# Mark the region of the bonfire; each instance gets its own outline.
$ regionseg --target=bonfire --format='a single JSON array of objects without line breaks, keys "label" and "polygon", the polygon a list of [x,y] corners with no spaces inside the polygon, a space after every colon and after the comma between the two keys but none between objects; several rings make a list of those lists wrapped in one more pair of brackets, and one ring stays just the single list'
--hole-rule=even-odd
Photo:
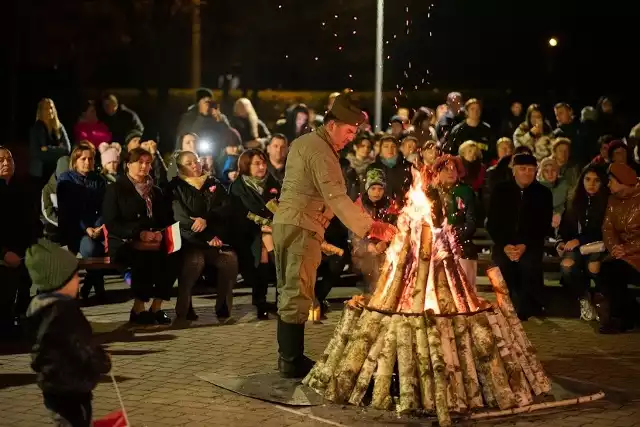
[{"label": "bonfire", "polygon": [[355,297],[347,302],[334,334],[321,357],[303,383],[333,402],[361,405],[366,401],[374,408],[389,410],[394,408],[401,413],[427,412],[436,414],[441,426],[452,425],[452,414],[465,414],[484,408],[497,408],[504,410],[532,405],[535,396],[550,392],[551,384],[516,314],[505,283],[498,268],[491,268],[487,272],[498,301],[494,305],[481,298],[467,280],[459,261],[459,249],[453,229],[445,223],[439,224],[436,218],[441,217],[427,197],[422,174],[415,173],[412,187],[407,194],[406,203],[398,219],[398,233],[387,250],[385,263],[373,294],[369,297]]}]

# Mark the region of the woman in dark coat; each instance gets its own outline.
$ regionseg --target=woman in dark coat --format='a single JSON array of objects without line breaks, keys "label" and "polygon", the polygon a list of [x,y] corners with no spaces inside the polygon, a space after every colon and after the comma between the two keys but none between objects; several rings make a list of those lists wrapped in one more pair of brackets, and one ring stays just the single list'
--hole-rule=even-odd
[{"label": "woman in dark coat", "polygon": [[582,319],[589,321],[594,320],[596,315],[589,292],[591,279],[595,282],[596,289],[600,289],[600,267],[606,253],[601,252],[585,255],[580,254],[580,247],[590,243],[602,241],[602,227],[607,206],[609,192],[607,187],[608,179],[602,167],[595,165],[588,165],[581,174],[578,185],[570,196],[560,226],[559,232],[561,240],[558,246],[558,252],[562,254],[561,268],[564,284],[570,288],[573,297],[579,301]]},{"label": "woman in dark coat", "polygon": [[44,185],[56,168],[58,158],[65,156],[70,154],[71,147],[67,133],[64,127],[60,121],[54,104],[52,100],[45,98],[40,101],[37,108],[36,121],[32,127],[30,133],[30,175],[42,179],[42,185]]},{"label": "woman in dark coat", "polygon": [[[174,255],[168,255],[163,240],[163,230],[172,224],[173,217],[169,200],[159,187],[155,186],[150,175],[152,160],[152,154],[141,148],[135,148],[127,153],[126,172],[107,188],[103,206],[103,217],[108,239],[108,252],[111,259],[121,266],[131,268],[131,285],[135,300],[130,315],[130,322],[141,324],[168,324],[172,321],[162,309],[162,302],[170,300],[170,292],[175,280]],[[146,312],[145,303],[153,299],[150,309]]]},{"label": "woman in dark coat", "polygon": [[[59,230],[63,244],[68,246],[72,253],[80,253],[83,258],[104,257],[104,241],[102,215],[102,203],[105,192],[105,181],[94,169],[95,148],[90,143],[82,143],[74,148],[70,158],[70,169],[59,176],[56,191],[58,203],[59,221]],[[93,287],[99,300],[105,300],[104,277],[103,271],[98,270],[89,270],[86,274],[81,292],[82,297],[86,299]]]},{"label": "woman in dark coat", "polygon": [[273,304],[267,304],[266,299],[269,278],[271,277],[274,263],[273,244],[270,226],[265,225],[261,226],[246,218],[249,212],[270,221],[273,217],[273,213],[267,207],[267,202],[279,197],[281,188],[279,183],[267,171],[267,157],[262,151],[252,149],[244,152],[240,157],[238,163],[239,176],[231,185],[230,190],[238,215],[244,222],[240,229],[241,241],[236,248],[239,258],[242,276],[249,279],[253,287],[252,302],[256,306],[258,319],[263,320],[268,319],[268,311],[274,309]]},{"label": "woman in dark coat", "polygon": [[183,240],[182,259],[179,277],[179,288],[176,309],[177,320],[198,320],[191,303],[191,296],[193,288],[206,266],[214,266],[217,271],[217,288],[216,315],[221,321],[230,317],[233,298],[233,287],[236,282],[238,271],[238,262],[236,254],[229,245],[232,229],[229,225],[233,218],[233,212],[230,199],[221,183],[215,178],[203,172],[202,166],[197,155],[189,151],[183,151],[177,157],[178,176],[173,179],[170,186],[173,196],[172,206],[175,219],[180,222],[180,232]]}]

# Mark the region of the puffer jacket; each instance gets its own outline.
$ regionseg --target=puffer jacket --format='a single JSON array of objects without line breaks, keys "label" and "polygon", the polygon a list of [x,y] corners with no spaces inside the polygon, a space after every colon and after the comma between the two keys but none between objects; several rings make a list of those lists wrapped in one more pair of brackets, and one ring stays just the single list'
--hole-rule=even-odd
[{"label": "puffer jacket", "polygon": [[31,352],[31,366],[37,375],[37,383],[43,392],[59,394],[66,393],[89,393],[95,388],[101,375],[109,372],[111,368],[111,361],[104,349],[92,341],[92,328],[82,312],[76,299],[55,292],[40,294],[33,299],[28,309],[27,314],[33,335],[33,346]]},{"label": "puffer jacket", "polygon": [[[225,243],[230,243],[229,239],[232,237],[233,227],[229,226],[233,219],[231,200],[223,186],[216,178],[208,176],[198,189],[199,183],[192,184],[180,177],[175,177],[170,184],[169,188],[172,195],[172,205],[175,220],[180,223],[180,233],[183,239],[190,244],[201,247],[208,247],[207,243],[216,236]],[[194,232],[191,228],[194,222],[193,218],[203,218],[208,222],[205,230],[199,233]]]},{"label": "puffer jacket", "polygon": [[603,240],[608,251],[611,252],[614,246],[621,245],[626,255],[622,259],[639,271],[640,271],[640,186],[635,187],[623,190],[610,196],[603,224]]}]

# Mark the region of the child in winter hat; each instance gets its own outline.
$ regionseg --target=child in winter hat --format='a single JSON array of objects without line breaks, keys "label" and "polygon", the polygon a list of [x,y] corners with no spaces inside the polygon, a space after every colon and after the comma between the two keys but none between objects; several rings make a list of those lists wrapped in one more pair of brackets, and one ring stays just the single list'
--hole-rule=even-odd
[{"label": "child in winter hat", "polygon": [[115,178],[117,174],[120,161],[121,148],[120,144],[114,142],[110,144],[105,143],[101,143],[98,149],[100,153],[100,157],[102,166],[102,173],[106,176]]},{"label": "child in winter hat", "polygon": [[74,255],[46,239],[40,239],[26,251],[25,264],[33,282],[41,292],[32,301],[26,314],[34,331],[35,340],[32,350],[32,369],[37,373],[37,382],[43,394],[45,407],[50,411],[56,425],[91,426],[92,400],[92,392],[98,382],[100,375],[109,372],[111,368],[111,359],[101,346],[93,343],[91,326],[83,314],[76,298],[79,290],[78,261]]}]

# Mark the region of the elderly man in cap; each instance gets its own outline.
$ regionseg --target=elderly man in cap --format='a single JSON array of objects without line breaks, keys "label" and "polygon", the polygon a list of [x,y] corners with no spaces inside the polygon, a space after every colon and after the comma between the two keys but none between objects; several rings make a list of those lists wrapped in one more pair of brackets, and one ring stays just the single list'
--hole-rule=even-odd
[{"label": "elderly man in cap", "polygon": [[636,173],[632,168],[625,164],[615,163],[609,167],[609,186],[611,193],[603,224],[603,241],[612,259],[606,259],[601,265],[602,289],[602,295],[596,294],[594,298],[600,321],[600,333],[618,333],[635,327],[640,319],[640,308],[634,297],[628,292],[628,284],[640,284],[640,190]]},{"label": "elderly man in cap", "polygon": [[500,269],[513,297],[517,312],[522,321],[541,311],[543,306],[540,300],[538,291],[543,283],[543,258],[545,238],[550,233],[553,213],[552,192],[535,180],[537,165],[536,157],[527,153],[513,155],[512,168],[514,179],[497,185],[491,194],[488,214],[487,229],[493,241],[492,260]]},{"label": "elderly man in cap", "polygon": [[314,363],[304,355],[304,335],[305,325],[314,296],[316,271],[321,261],[321,243],[326,229],[334,215],[358,237],[370,236],[389,242],[396,232],[395,226],[375,221],[348,197],[340,165],[338,152],[354,138],[358,127],[365,119],[363,112],[352,103],[350,94],[340,94],[335,100],[331,109],[324,118],[324,124],[314,132],[302,136],[293,141],[287,160],[286,169],[278,210],[275,215],[272,227],[276,261],[277,285],[279,293],[278,310],[279,315],[277,332],[279,348],[279,368],[281,376],[289,378],[303,378]]}]

